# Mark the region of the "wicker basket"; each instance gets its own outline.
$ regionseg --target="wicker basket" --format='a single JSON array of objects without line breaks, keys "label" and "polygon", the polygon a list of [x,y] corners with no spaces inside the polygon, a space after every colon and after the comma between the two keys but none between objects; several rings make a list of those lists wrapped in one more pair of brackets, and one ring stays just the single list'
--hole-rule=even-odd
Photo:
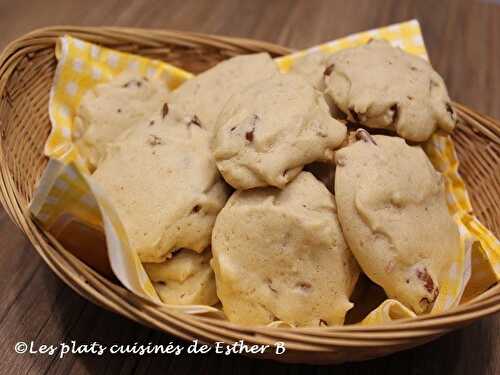
[{"label": "wicker basket", "polygon": [[[20,229],[27,235],[39,254],[58,276],[78,293],[95,303],[141,323],[187,340],[198,339],[208,342],[221,341],[229,343],[242,339],[247,343],[272,344],[280,340],[286,344],[287,352],[275,359],[288,362],[333,363],[366,359],[384,355],[425,343],[480,317],[500,311],[500,285],[495,286],[475,299],[444,314],[420,317],[380,326],[344,326],[319,329],[307,328],[294,329],[259,327],[247,328],[216,319],[185,314],[157,307],[97,273],[67,251],[48,234],[36,226],[27,212],[27,207],[47,160],[43,155],[43,146],[49,133],[48,98],[56,63],[54,47],[57,38],[65,34],[117,49],[167,61],[194,73],[202,71],[230,56],[264,50],[275,56],[290,53],[289,49],[264,42],[191,33],[108,27],[104,28],[56,27],[38,30],[26,35],[9,45],[0,57],[0,137],[1,201],[7,212]],[[455,105],[463,121],[453,135],[461,164],[460,171],[468,186],[476,216],[498,236],[500,232],[500,216],[498,210],[500,195],[500,123],[456,103]]]}]

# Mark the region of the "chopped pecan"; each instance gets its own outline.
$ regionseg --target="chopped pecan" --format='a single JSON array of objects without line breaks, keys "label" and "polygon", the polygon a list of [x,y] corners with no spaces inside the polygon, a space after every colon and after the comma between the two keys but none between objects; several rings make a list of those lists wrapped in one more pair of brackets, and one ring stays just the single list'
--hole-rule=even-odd
[{"label": "chopped pecan", "polygon": [[153,134],[152,134],[150,135],[149,136],[147,142],[150,146],[155,146],[163,144],[163,142],[161,138]]},{"label": "chopped pecan", "polygon": [[374,144],[372,145],[377,145],[377,144],[370,134],[365,129],[359,128],[361,129],[357,129],[355,133],[357,139],[360,140],[365,141],[363,142]]},{"label": "chopped pecan", "polygon": [[424,312],[428,312],[431,309],[439,294],[439,288],[435,288],[434,291],[430,297],[423,297],[419,302],[420,305],[424,311]]},{"label": "chopped pecan", "polygon": [[250,120],[251,129],[246,132],[245,135],[246,140],[250,142],[253,142],[254,138],[254,135],[255,127],[259,119],[260,119],[258,115],[254,114],[252,117],[251,122]]},{"label": "chopped pecan", "polygon": [[323,74],[325,75],[323,76],[330,76],[333,71],[334,67],[334,64],[332,64],[328,65],[325,69]]},{"label": "chopped pecan", "polygon": [[266,276],[265,281],[269,288],[272,292],[276,293],[278,292],[272,285],[272,280]]},{"label": "chopped pecan", "polygon": [[424,287],[429,293],[433,292],[434,288],[434,282],[432,278],[425,267],[422,269],[417,269],[416,274],[418,279],[424,282]]},{"label": "chopped pecan", "polygon": [[308,282],[303,281],[298,283],[295,285],[301,289],[301,290],[306,291],[310,290],[312,287],[312,285]]},{"label": "chopped pecan", "polygon": [[127,88],[134,84],[137,86],[135,87],[140,87],[142,86],[142,82],[138,80],[132,79],[134,80],[131,80],[122,85],[123,88]]},{"label": "chopped pecan", "polygon": [[167,116],[169,112],[169,108],[168,103],[165,102],[163,105],[162,110],[162,117],[163,119]]},{"label": "chopped pecan", "polygon": [[188,127],[192,125],[193,125],[197,126],[201,128],[202,126],[201,121],[198,117],[197,115],[194,115],[188,123],[187,125]]},{"label": "chopped pecan", "polygon": [[253,142],[254,136],[254,129],[250,129],[252,130],[246,132],[245,135],[246,140],[250,141],[248,142]]}]

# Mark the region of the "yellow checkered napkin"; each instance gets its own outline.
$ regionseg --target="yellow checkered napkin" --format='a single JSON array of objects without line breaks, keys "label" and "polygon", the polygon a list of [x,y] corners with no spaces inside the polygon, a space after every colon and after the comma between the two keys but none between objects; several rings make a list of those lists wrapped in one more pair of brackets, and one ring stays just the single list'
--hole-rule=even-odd
[{"label": "yellow checkered napkin", "polygon": [[[101,225],[105,231],[108,255],[113,271],[121,282],[132,291],[159,301],[156,293],[136,254],[130,249],[125,233],[118,217],[101,190],[87,178],[88,172],[72,141],[73,118],[83,94],[98,83],[107,81],[125,71],[130,71],[162,79],[171,90],[193,75],[165,63],[107,49],[67,36],[60,39],[55,52],[59,62],[51,92],[49,110],[53,129],[44,150],[52,159],[43,176],[31,206],[34,216],[48,231],[55,230],[54,226],[68,221],[68,216],[89,226]],[[500,279],[500,248],[498,240],[475,218],[469,214],[471,205],[463,181],[457,173],[458,164],[452,141],[448,136],[436,135],[423,147],[433,164],[445,177],[449,209],[459,226],[463,250],[448,271],[447,278],[440,283],[440,294],[432,311],[436,314],[458,304],[461,299],[472,299]],[[426,52],[418,22],[412,21],[357,34],[276,59],[281,70],[286,73],[295,62],[310,54],[329,54],[339,50],[364,44],[371,38],[383,38],[411,53],[427,59]],[[386,300],[366,317],[361,324],[378,324],[416,315],[396,300]],[[215,314],[221,316],[219,310],[206,306],[176,306],[189,313]],[[59,220],[63,216],[67,217],[65,221]],[[283,325],[280,321],[272,324]]]},{"label": "yellow checkered napkin", "polygon": [[388,299],[383,302],[375,309],[372,311],[362,320],[361,325],[374,325],[378,324],[389,323],[395,320],[407,318],[416,317],[417,315],[411,310],[398,301],[392,299]]}]

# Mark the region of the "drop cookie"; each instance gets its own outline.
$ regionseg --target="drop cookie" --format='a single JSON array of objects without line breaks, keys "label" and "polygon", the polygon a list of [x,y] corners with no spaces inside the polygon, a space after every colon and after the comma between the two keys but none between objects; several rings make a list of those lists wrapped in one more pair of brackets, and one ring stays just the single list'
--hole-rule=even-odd
[{"label": "drop cookie", "polygon": [[231,96],[239,92],[247,86],[253,83],[267,78],[279,72],[276,64],[267,53],[254,54],[237,56],[221,62],[212,68],[183,83],[179,88],[172,92],[170,100],[174,103],[181,106],[185,112],[196,114],[200,119],[203,127],[210,132],[213,132],[217,118],[223,106]]},{"label": "drop cookie", "polygon": [[245,325],[265,325],[277,319],[296,326],[313,326],[342,324],[346,313],[352,306],[349,298],[359,274],[358,267],[344,240],[336,215],[336,209],[333,195],[309,172],[302,172],[282,190],[270,187],[235,192],[217,218],[213,233],[212,249],[213,253],[212,266],[216,275],[217,293],[222,303],[224,312],[230,321]]},{"label": "drop cookie", "polygon": [[300,173],[304,165],[317,161],[331,161],[333,157],[333,150],[340,146],[346,135],[346,126],[331,117],[321,93],[316,90],[302,77],[292,74],[277,74],[270,79],[253,84],[231,98],[226,104],[217,121],[217,128],[213,149],[218,168],[226,181],[236,189],[248,189],[256,187],[271,186],[282,188]]},{"label": "drop cookie", "polygon": [[125,228],[131,247],[136,251],[143,262],[162,262],[176,249],[185,248],[200,252],[210,245],[211,232],[216,216],[225,203],[229,194],[228,189],[218,173],[210,148],[209,134],[197,124],[196,119],[177,111],[173,106],[166,104],[161,109],[162,113],[136,125],[111,145],[105,157],[91,177],[97,184],[103,188],[117,212]]},{"label": "drop cookie", "polygon": [[436,171],[420,147],[407,145],[402,138],[387,136],[370,136],[365,130],[358,130],[360,140],[336,152],[335,194],[339,219],[346,241],[366,275],[376,283],[383,287],[389,297],[397,299],[420,314],[430,311],[440,292],[440,283],[461,250],[458,227],[448,212],[442,176]]},{"label": "drop cookie", "polygon": [[108,82],[99,84],[94,88],[85,93],[74,119],[75,129],[74,140],[81,154],[87,161],[91,169],[95,168],[103,158],[108,144],[116,140],[118,136],[138,123],[147,119],[156,111],[160,109],[167,99],[168,90],[165,84],[159,80],[142,76],[136,76],[128,74],[123,74]]},{"label": "drop cookie", "polygon": [[190,250],[182,249],[177,252],[169,259],[161,263],[144,263],[144,267],[152,282],[161,300],[166,304],[183,305],[214,305],[219,301],[216,292],[215,279],[213,271],[210,266],[211,253],[210,249],[206,249],[203,253],[200,254]]},{"label": "drop cookie", "polygon": [[409,141],[419,142],[426,141],[438,128],[450,133],[457,123],[457,116],[451,105],[444,81],[428,62],[394,47],[385,41],[375,40],[365,45],[341,51],[331,55],[324,73],[326,95],[331,98],[335,106],[345,114],[349,120],[373,128],[390,129]]}]

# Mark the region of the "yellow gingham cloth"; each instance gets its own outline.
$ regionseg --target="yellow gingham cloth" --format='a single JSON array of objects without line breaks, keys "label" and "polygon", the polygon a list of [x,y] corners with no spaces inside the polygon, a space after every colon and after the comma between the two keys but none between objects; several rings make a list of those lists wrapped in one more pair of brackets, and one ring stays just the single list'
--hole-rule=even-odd
[{"label": "yellow gingham cloth", "polygon": [[[59,61],[50,96],[49,111],[52,124],[52,131],[46,144],[45,153],[51,158],[31,205],[31,212],[48,231],[61,215],[69,212],[84,223],[104,225],[110,265],[118,278],[131,291],[158,301],[156,293],[136,254],[130,249],[124,230],[116,213],[101,190],[88,179],[88,172],[72,141],[73,118],[83,94],[97,84],[107,81],[125,71],[132,71],[161,79],[169,89],[173,89],[187,79],[192,78],[191,74],[165,63],[100,47],[65,35],[60,39],[55,52]],[[447,278],[440,283],[440,294],[433,308],[433,313],[438,313],[458,304],[463,296],[463,300],[473,298],[500,280],[500,243],[477,219],[469,214],[471,206],[463,181],[457,171],[458,163],[451,137],[436,134],[423,147],[436,169],[444,174],[449,210],[458,224],[461,238],[462,251],[449,270]],[[371,38],[383,38],[406,51],[428,59],[418,22],[414,20],[394,25],[356,34],[276,59],[281,70],[286,73],[295,62],[309,54],[329,54],[339,50],[364,44]],[[397,301],[388,299],[366,317],[360,324],[378,324],[401,318],[416,316],[413,312]],[[219,313],[217,309],[206,306],[176,306],[187,313]]]}]

